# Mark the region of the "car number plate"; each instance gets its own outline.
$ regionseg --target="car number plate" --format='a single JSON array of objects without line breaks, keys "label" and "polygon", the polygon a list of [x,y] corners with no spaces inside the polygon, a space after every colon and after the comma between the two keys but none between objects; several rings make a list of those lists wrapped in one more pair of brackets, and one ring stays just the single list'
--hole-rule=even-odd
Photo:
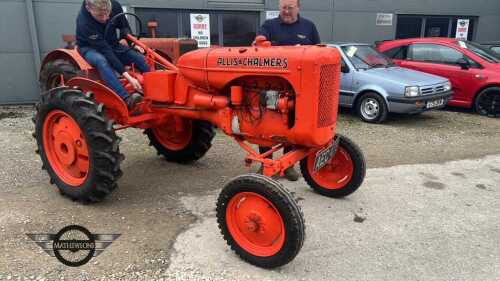
[{"label": "car number plate", "polygon": [[334,142],[327,147],[317,152],[316,154],[313,172],[315,173],[317,172],[322,168],[332,159],[336,152],[340,139],[341,138],[337,137]]},{"label": "car number plate", "polygon": [[439,100],[429,101],[427,102],[426,107],[428,109],[438,107],[444,105],[444,99],[437,99]]}]

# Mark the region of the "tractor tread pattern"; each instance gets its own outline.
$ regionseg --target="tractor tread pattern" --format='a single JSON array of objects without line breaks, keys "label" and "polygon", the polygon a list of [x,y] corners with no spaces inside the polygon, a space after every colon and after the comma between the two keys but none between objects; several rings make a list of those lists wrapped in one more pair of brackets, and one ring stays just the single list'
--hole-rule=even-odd
[{"label": "tractor tread pattern", "polygon": [[[56,185],[59,189],[61,194],[81,203],[92,203],[101,201],[117,187],[116,181],[123,175],[120,165],[124,157],[119,151],[118,144],[119,140],[112,128],[113,126],[112,121],[106,120],[102,107],[97,104],[91,95],[85,95],[81,90],[64,87],[59,87],[51,90],[41,95],[40,102],[37,107],[37,111],[34,119],[35,127],[35,131],[34,136],[37,141],[37,149],[40,153],[43,165],[49,173],[51,183]],[[53,110],[61,110],[73,117],[80,127],[85,137],[88,146],[90,163],[89,173],[85,182],[81,185],[77,187],[68,185],[60,179],[51,167],[44,150],[43,141],[43,124],[48,113]]]},{"label": "tractor tread pattern", "polygon": [[211,123],[205,121],[193,120],[192,129],[192,137],[190,141],[186,146],[186,147],[180,150],[172,150],[165,147],[156,137],[151,128],[144,131],[144,132],[148,137],[150,141],[149,145],[154,147],[156,150],[158,155],[162,155],[167,161],[181,163],[189,163],[198,160],[204,156],[212,146],[212,141],[215,135],[215,132]]},{"label": "tractor tread pattern", "polygon": [[[237,177],[233,179],[224,187],[219,196],[216,208],[217,219],[219,228],[223,237],[234,252],[239,255],[242,259],[254,265],[265,268],[274,268],[282,266],[292,261],[299,252],[303,245],[305,238],[305,224],[303,212],[291,193],[280,183],[268,177],[258,174],[245,174]],[[226,221],[226,209],[231,199],[240,192],[254,192],[263,196],[268,200],[272,202],[279,211],[284,221],[286,234],[285,243],[280,251],[274,255],[269,257],[261,257],[255,256],[241,248],[233,238],[228,229]]]},{"label": "tractor tread pattern", "polygon": [[327,189],[318,184],[312,177],[309,172],[307,162],[308,158],[307,157],[300,161],[300,168],[304,179],[309,186],[316,192],[327,197],[340,198],[347,196],[354,192],[360,187],[364,180],[366,173],[366,162],[361,149],[350,139],[340,134],[336,134],[336,137],[341,138],[339,145],[343,147],[349,154],[353,162],[354,168],[352,179],[344,187],[337,189]]},{"label": "tractor tread pattern", "polygon": [[55,59],[57,60],[46,62],[48,63],[44,64],[40,72],[40,78],[39,83],[41,92],[44,93],[50,90],[52,86],[51,81],[55,75],[63,75],[65,82],[72,78],[76,76],[80,75],[80,71],[74,64],[69,61],[65,59]]}]

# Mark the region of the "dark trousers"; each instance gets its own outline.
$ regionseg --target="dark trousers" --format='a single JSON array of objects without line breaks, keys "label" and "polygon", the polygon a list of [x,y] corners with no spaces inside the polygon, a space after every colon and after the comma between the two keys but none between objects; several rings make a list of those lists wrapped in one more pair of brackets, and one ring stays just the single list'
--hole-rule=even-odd
[{"label": "dark trousers", "polygon": [[[101,77],[104,81],[108,87],[109,87],[113,90],[123,99],[128,98],[128,93],[122,85],[115,73],[113,69],[106,59],[102,54],[95,50],[90,48],[81,48],[80,52],[84,54],[83,56],[86,61],[97,69]],[[128,65],[134,64],[137,69],[142,73],[149,72],[149,67],[145,61],[144,56],[133,50],[129,50],[129,51],[121,53],[115,53],[115,54],[123,64]]]}]

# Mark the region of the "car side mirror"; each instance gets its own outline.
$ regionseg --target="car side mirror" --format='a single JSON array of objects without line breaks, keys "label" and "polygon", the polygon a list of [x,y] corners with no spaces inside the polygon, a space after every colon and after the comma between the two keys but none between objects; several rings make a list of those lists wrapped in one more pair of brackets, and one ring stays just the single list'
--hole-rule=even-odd
[{"label": "car side mirror", "polygon": [[457,65],[458,65],[462,68],[460,69],[468,70],[470,68],[470,64],[466,59],[462,58],[457,61]]},{"label": "car side mirror", "polygon": [[342,64],[341,67],[341,72],[344,73],[349,73],[350,71],[349,67],[345,64]]}]

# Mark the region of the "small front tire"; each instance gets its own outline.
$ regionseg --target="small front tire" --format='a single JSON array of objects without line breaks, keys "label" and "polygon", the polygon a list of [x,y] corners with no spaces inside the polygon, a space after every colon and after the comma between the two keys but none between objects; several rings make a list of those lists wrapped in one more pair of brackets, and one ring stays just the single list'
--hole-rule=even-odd
[{"label": "small front tire", "polygon": [[224,187],[219,196],[217,203],[217,220],[222,234],[228,245],[244,260],[256,266],[264,268],[274,268],[285,265],[293,260],[299,252],[303,244],[305,236],[305,226],[303,216],[299,206],[288,191],[278,182],[262,175],[250,174],[234,178]]},{"label": "small front tire", "polygon": [[351,140],[344,136],[337,134],[335,138],[340,138],[339,144],[336,153],[330,161],[325,166],[315,173],[314,170],[315,154],[312,154],[301,160],[300,165],[301,171],[304,179],[308,184],[315,191],[320,194],[328,197],[339,198],[347,196],[356,191],[362,185],[366,172],[366,163],[361,149]]}]

